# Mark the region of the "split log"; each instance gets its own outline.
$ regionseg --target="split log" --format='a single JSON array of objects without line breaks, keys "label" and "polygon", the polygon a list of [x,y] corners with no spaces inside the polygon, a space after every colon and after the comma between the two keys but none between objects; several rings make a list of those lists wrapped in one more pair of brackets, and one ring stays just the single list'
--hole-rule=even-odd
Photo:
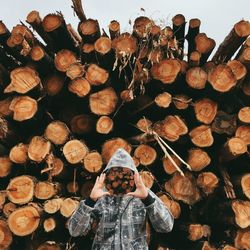
[{"label": "split log", "polygon": [[210,124],[215,118],[217,113],[217,109],[218,107],[217,103],[210,99],[206,98],[202,98],[194,103],[194,108],[196,119],[201,122],[206,124]]},{"label": "split log", "polygon": [[29,144],[28,151],[28,155],[29,159],[39,163],[43,161],[50,152],[51,148],[51,142],[46,139],[40,136],[34,136],[31,140]]},{"label": "split log", "polygon": [[188,150],[188,156],[187,163],[192,167],[190,168],[194,171],[200,171],[210,164],[211,160],[210,156],[207,153],[207,152],[201,149],[197,148],[193,148],[193,149]]},{"label": "split log", "polygon": [[135,156],[138,160],[139,159],[140,164],[144,166],[149,166],[153,164],[157,157],[157,153],[155,149],[154,148],[150,146],[145,144],[141,144],[135,149],[134,154],[134,158]]},{"label": "split log", "polygon": [[0,232],[1,236],[0,243],[0,248],[3,249],[8,249],[12,243],[13,241],[13,237],[8,225],[6,221],[2,219],[0,221]]},{"label": "split log", "polygon": [[114,112],[118,101],[118,98],[115,91],[110,87],[108,87],[100,91],[94,93],[90,95],[89,99],[89,103],[91,111],[92,112],[97,115],[109,115]]},{"label": "split log", "polygon": [[57,226],[57,222],[56,221],[53,217],[48,217],[50,218],[45,219],[43,223],[43,227],[45,232],[48,233],[55,230],[56,226]]},{"label": "split log", "polygon": [[71,65],[72,64],[77,62],[77,59],[75,53],[71,51],[66,49],[61,49],[63,50],[58,51],[55,57],[54,62],[55,66],[57,70],[62,72],[66,72]]},{"label": "split log", "polygon": [[10,75],[11,81],[9,85],[4,89],[4,93],[9,93],[14,91],[21,94],[24,94],[28,92],[37,86],[40,85],[41,81],[36,71],[29,67],[20,67],[13,70],[12,70]]},{"label": "split log", "polygon": [[153,127],[153,130],[158,134],[164,138],[172,142],[178,140],[180,136],[184,135],[188,133],[188,129],[186,125],[182,119],[179,116],[175,115],[176,116],[169,115],[171,116],[167,116],[163,121],[156,122]]},{"label": "split log", "polygon": [[11,173],[12,168],[13,164],[9,157],[5,156],[6,157],[0,157],[0,176],[1,178],[6,177]]},{"label": "split log", "polygon": [[51,198],[56,195],[60,193],[61,188],[59,183],[53,183],[46,181],[40,181],[36,183],[34,191],[34,194],[36,198],[42,200],[46,200]]},{"label": "split log", "polygon": [[188,70],[186,74],[186,81],[189,87],[196,89],[204,89],[207,79],[208,75],[207,74],[202,68],[198,67],[193,67]]},{"label": "split log", "polygon": [[170,211],[176,220],[177,219],[180,217],[181,212],[181,208],[178,202],[177,202],[170,198],[165,194],[164,193],[162,194],[158,194],[158,196],[162,201],[164,204]]},{"label": "split log", "polygon": [[71,50],[77,53],[78,51],[77,44],[75,44],[68,30],[64,19],[62,14],[58,12],[58,14],[49,14],[45,16],[42,22],[42,25],[44,30],[50,38],[50,42],[51,40],[53,42],[52,47],[54,50],[54,52],[57,52],[63,49],[66,49]]},{"label": "split log", "polygon": [[52,121],[46,128],[44,134],[45,138],[52,142],[53,144],[57,145],[61,145],[65,143],[68,140],[70,132],[69,129],[66,124],[60,121]]},{"label": "split log", "polygon": [[96,173],[100,172],[101,169],[103,164],[102,158],[100,153],[96,151],[93,151],[89,153],[84,157],[83,167],[89,172],[92,173]]},{"label": "split log", "polygon": [[27,163],[28,159],[28,146],[27,144],[19,143],[10,150],[9,157],[12,162],[19,164],[23,164]]},{"label": "split log", "polygon": [[169,192],[172,197],[176,200],[180,200],[189,205],[192,205],[199,201],[201,197],[195,181],[195,179],[192,175],[192,174],[187,172],[186,174],[185,172],[185,176],[183,176],[178,173],[174,174],[172,178],[168,181],[165,184],[165,188],[167,192]]},{"label": "split log", "polygon": [[189,133],[189,135],[193,144],[198,147],[209,147],[214,143],[214,139],[212,135],[212,132],[210,127],[206,125],[200,125],[200,126],[193,128]]},{"label": "split log", "polygon": [[68,85],[68,90],[73,93],[77,95],[79,97],[83,97],[87,96],[90,92],[91,90],[91,86],[88,80],[82,77],[80,77],[71,81]]},{"label": "split log", "polygon": [[63,201],[63,198],[53,198],[55,199],[46,200],[44,203],[43,208],[45,212],[49,214],[53,214],[60,210],[61,205]]},{"label": "split log", "polygon": [[14,234],[18,236],[26,236],[34,232],[38,227],[40,222],[41,212],[39,208],[31,205],[30,205],[19,208],[9,215],[8,219],[8,223],[9,227],[13,234]]},{"label": "split log", "polygon": [[153,186],[155,178],[152,174],[151,172],[147,171],[142,171],[141,170],[140,175],[144,184],[147,188],[151,189],[152,185]]},{"label": "split log", "polygon": [[107,141],[102,145],[102,150],[101,154],[103,159],[104,164],[107,164],[111,157],[115,152],[118,148],[122,148],[128,152],[129,153],[130,153],[132,149],[128,142],[121,138],[115,138]]},{"label": "split log", "polygon": [[69,198],[65,198],[67,199],[64,199],[60,207],[60,211],[61,215],[67,218],[69,218],[78,207],[79,205],[79,201]]},{"label": "split log", "polygon": [[7,187],[7,193],[8,199],[12,202],[16,204],[25,204],[32,200],[34,195],[35,182],[36,182],[35,178],[31,176],[23,175],[22,175],[14,178],[10,181]]},{"label": "split log", "polygon": [[119,36],[120,34],[120,23],[118,21],[114,20],[110,22],[109,27],[109,31],[111,40],[112,40]]},{"label": "split log", "polygon": [[233,28],[228,35],[220,45],[218,49],[214,55],[212,59],[212,61],[216,62],[217,64],[223,62],[227,62],[233,55],[250,34],[250,24],[248,21],[242,20],[235,24]]},{"label": "split log", "polygon": [[70,122],[70,128],[72,132],[80,135],[85,134],[89,134],[94,130],[93,126],[95,125],[95,118],[90,115],[85,114],[81,114],[73,117]]},{"label": "split log", "polygon": [[220,161],[225,162],[225,161],[229,161],[238,157],[243,154],[247,151],[247,146],[245,142],[241,139],[236,137],[231,137],[233,138],[228,139],[226,143],[223,146],[220,153]]},{"label": "split log", "polygon": [[96,131],[101,134],[109,134],[113,129],[114,124],[112,119],[108,116],[102,116],[97,120],[96,127]]},{"label": "split log", "polygon": [[216,44],[214,40],[210,38],[209,39],[205,33],[199,33],[195,38],[195,50],[199,52],[201,55],[200,64],[203,65],[207,60],[210,55],[215,47]]},{"label": "split log", "polygon": [[[188,42],[188,57],[189,59],[191,54],[195,49],[195,38],[199,33],[200,26],[201,22],[199,19],[195,18],[194,19],[190,19],[189,23],[189,27],[188,32],[185,38]],[[197,64],[196,66],[198,66]]]},{"label": "split log", "polygon": [[211,70],[208,75],[208,81],[212,86],[215,90],[223,93],[228,91],[235,86],[236,86],[237,82],[237,79],[232,70],[228,65],[224,65],[220,64]]},{"label": "split log", "polygon": [[203,192],[207,195],[208,195],[214,192],[214,189],[218,187],[219,181],[218,177],[213,173],[211,172],[204,172],[200,173],[197,179],[197,183],[198,187],[202,189]]},{"label": "split log", "polygon": [[68,162],[72,164],[76,164],[82,162],[82,161],[87,154],[88,153],[88,149],[86,144],[82,141],[75,139],[67,142],[63,147],[63,152],[64,156]]},{"label": "split log", "polygon": [[242,125],[244,126],[239,126],[236,131],[235,134],[235,136],[239,138],[245,142],[247,144],[245,145],[250,145],[250,126],[246,126]]}]

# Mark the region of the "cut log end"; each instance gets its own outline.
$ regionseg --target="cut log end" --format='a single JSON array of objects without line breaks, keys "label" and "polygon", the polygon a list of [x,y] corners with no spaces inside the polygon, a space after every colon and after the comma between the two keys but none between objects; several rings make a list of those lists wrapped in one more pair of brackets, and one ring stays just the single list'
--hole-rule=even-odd
[{"label": "cut log end", "polygon": [[250,107],[243,107],[243,109],[242,107],[238,113],[238,119],[242,122],[248,124],[250,124]]},{"label": "cut log end", "polygon": [[166,92],[165,92],[163,93],[162,93],[157,96],[156,96],[155,100],[154,100],[157,105],[158,106],[164,108],[170,107],[169,106],[172,100],[172,98],[171,94],[170,94]]},{"label": "cut log end", "polygon": [[211,172],[203,172],[201,173],[200,173],[197,179],[197,184],[202,190],[206,195],[213,193],[214,189],[218,186],[219,182],[219,181],[216,175]]},{"label": "cut log end", "polygon": [[19,143],[19,144],[13,147],[10,151],[9,156],[11,161],[15,163],[22,164],[26,163],[28,159],[28,145],[21,143]]},{"label": "cut log end", "polygon": [[107,134],[111,132],[113,128],[113,121],[110,117],[106,116],[101,116],[98,120],[96,124],[96,131],[101,134]]},{"label": "cut log end", "polygon": [[134,156],[138,159],[139,159],[141,165],[146,166],[148,166],[154,163],[155,159],[156,161],[157,154],[156,150],[152,147],[148,145],[144,144],[143,146],[143,144],[139,146],[135,149]]},{"label": "cut log end", "polygon": [[201,125],[195,128],[190,131],[189,135],[193,144],[199,147],[209,147],[213,144],[214,140],[213,135],[212,137],[212,132],[210,127],[206,125]]},{"label": "cut log end", "polygon": [[53,14],[49,14],[45,16],[42,23],[43,27],[46,32],[49,32],[53,31],[59,27],[60,27],[63,21],[62,17],[59,15]]},{"label": "cut log end", "polygon": [[210,164],[211,160],[211,159],[207,153],[201,149],[195,148],[197,149],[190,149],[188,152],[189,154],[187,162],[191,167],[193,171],[199,171],[201,170]]},{"label": "cut log end", "polygon": [[88,80],[85,79],[80,77],[73,80],[69,83],[68,88],[69,91],[75,94],[79,97],[83,97],[87,96],[90,92],[91,90],[91,86]]},{"label": "cut log end", "polygon": [[84,159],[84,164],[83,162],[84,167],[88,172],[93,173],[97,173],[101,170],[103,163],[102,157],[101,156],[99,152],[90,152],[89,155],[88,153]]},{"label": "cut log end", "polygon": [[145,186],[150,189],[153,185],[154,183],[154,176],[150,173],[152,172],[147,171],[143,171],[139,173],[141,174],[140,175]]},{"label": "cut log end", "polygon": [[237,225],[241,228],[246,228],[250,226],[249,215],[250,217],[250,201],[233,201],[232,204],[232,208],[235,214],[235,221]]},{"label": "cut log end", "polygon": [[242,190],[246,197],[248,197],[249,200],[250,198],[250,174],[245,174],[241,179],[241,184]]}]

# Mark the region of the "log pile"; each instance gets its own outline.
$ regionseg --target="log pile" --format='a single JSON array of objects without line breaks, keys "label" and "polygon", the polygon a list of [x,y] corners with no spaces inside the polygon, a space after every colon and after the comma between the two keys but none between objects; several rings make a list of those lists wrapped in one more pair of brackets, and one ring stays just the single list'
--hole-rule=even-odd
[{"label": "log pile", "polygon": [[174,230],[168,234],[158,234],[148,225],[150,249],[250,249],[250,105],[250,22],[242,19],[235,25],[214,53],[216,42],[201,30],[201,20],[195,18],[186,22],[184,15],[179,14],[173,17],[171,26],[162,27],[146,16],[136,18],[131,32],[122,32],[118,21],[112,19],[107,32],[101,29],[97,20],[86,17],[80,1],[73,0],[73,8],[79,19],[77,30],[65,21],[62,12],[52,13],[42,18],[37,10],[27,14],[27,25],[22,22],[9,30],[4,21],[0,22],[0,210],[0,249],[89,249],[96,225],[87,237],[71,238],[67,229],[67,220],[78,206],[80,199],[85,198],[89,195],[95,180],[117,148],[121,147],[131,154],[146,186],[152,189],[172,212],[175,218]]}]

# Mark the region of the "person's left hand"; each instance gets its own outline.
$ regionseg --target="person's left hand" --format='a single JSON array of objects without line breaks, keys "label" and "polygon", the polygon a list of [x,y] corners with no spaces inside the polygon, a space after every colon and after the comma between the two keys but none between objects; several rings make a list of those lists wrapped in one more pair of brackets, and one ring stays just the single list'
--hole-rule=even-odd
[{"label": "person's left hand", "polygon": [[134,192],[130,192],[126,194],[129,195],[130,195],[136,198],[145,199],[148,195],[148,190],[144,184],[140,175],[138,172],[135,172],[134,176],[135,186],[136,184],[136,189]]}]

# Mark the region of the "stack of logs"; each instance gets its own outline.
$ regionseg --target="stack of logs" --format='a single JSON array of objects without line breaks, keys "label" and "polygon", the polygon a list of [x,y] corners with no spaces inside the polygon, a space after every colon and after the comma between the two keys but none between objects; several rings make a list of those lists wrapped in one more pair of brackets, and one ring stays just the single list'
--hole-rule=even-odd
[{"label": "stack of logs", "polygon": [[200,19],[192,19],[187,23],[184,16],[180,14],[173,17],[171,26],[161,27],[148,17],[142,16],[135,19],[132,32],[121,33],[119,22],[114,20],[108,25],[109,31],[101,30],[97,20],[86,17],[80,1],[73,0],[73,8],[80,21],[76,31],[70,24],[66,24],[62,13],[58,12],[41,18],[38,11],[31,11],[27,16],[27,25],[21,22],[10,31],[4,23],[0,22],[0,210],[0,249],[90,249],[96,224],[87,237],[71,238],[67,229],[67,221],[82,199],[88,196],[96,178],[101,172],[116,149],[122,147],[131,154],[146,186],[152,189],[172,212],[175,218],[174,230],[167,234],[157,234],[148,222],[150,249],[224,249],[250,249],[250,59],[250,21],[241,20],[233,26],[230,32],[212,55],[216,42],[200,30]]}]

